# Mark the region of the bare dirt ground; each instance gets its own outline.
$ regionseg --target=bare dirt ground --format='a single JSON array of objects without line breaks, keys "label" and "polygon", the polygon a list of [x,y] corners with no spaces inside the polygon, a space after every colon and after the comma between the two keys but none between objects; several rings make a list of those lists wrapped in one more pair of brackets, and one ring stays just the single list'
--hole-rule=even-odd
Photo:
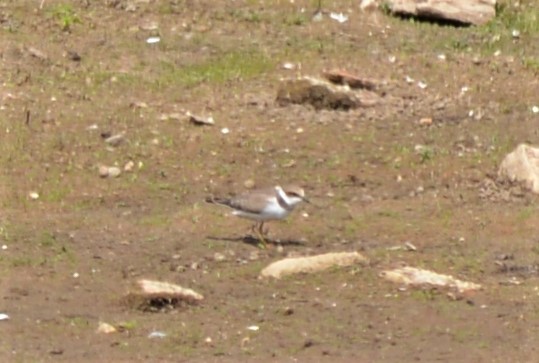
[{"label": "bare dirt ground", "polygon": [[[495,176],[502,157],[521,142],[537,143],[539,116],[530,109],[539,103],[537,1],[503,2],[497,19],[485,27],[454,27],[360,12],[357,1],[324,1],[324,10],[347,13],[350,20],[341,24],[325,16],[321,22],[310,21],[316,1],[268,1],[108,0],[102,1],[0,0],[0,203],[0,312],[10,316],[0,323],[0,357],[3,362],[81,361],[150,362],[208,361],[535,362],[539,353],[539,217],[536,197],[517,186],[497,182]],[[293,182],[303,185],[316,206],[305,205],[285,222],[270,223],[270,236],[276,243],[267,251],[243,242],[251,224],[227,215],[227,211],[204,203],[205,197],[243,191],[249,179],[262,186]],[[275,101],[280,78],[320,73],[333,67],[381,80],[382,101],[377,106],[348,111],[318,110],[303,105],[279,106]],[[370,266],[357,266],[275,281],[257,279],[262,267],[288,255],[311,255],[331,251],[359,251],[370,259]],[[124,296],[141,277],[170,281],[200,292],[206,297],[202,304],[161,312],[142,312],[126,304]],[[482,284],[484,290],[455,301],[443,291],[403,288],[378,277],[381,270],[407,264],[425,268]],[[215,117],[216,126],[192,126],[184,116],[186,111]],[[99,178],[99,165],[123,167],[131,161],[133,167],[116,178]],[[95,333],[100,321],[122,329],[112,334]],[[124,133],[120,145],[108,145],[105,137]],[[408,241],[418,248],[415,252],[397,248]],[[302,65],[290,71],[281,67],[286,61]],[[167,334],[162,338],[148,338],[155,331]],[[147,44],[147,38],[159,36],[159,43]],[[432,124],[420,124],[421,118],[432,118]]]}]

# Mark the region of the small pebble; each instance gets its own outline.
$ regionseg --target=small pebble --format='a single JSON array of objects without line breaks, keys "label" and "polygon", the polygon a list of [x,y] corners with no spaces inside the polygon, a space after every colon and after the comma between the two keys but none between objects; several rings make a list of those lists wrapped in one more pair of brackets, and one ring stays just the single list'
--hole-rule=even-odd
[{"label": "small pebble", "polygon": [[255,187],[255,181],[253,179],[249,179],[244,182],[244,187],[247,189],[251,189]]},{"label": "small pebble", "polygon": [[124,167],[124,171],[131,171],[133,169],[134,165],[135,165],[133,161],[130,161],[126,163]]},{"label": "small pebble", "polygon": [[226,256],[224,254],[217,252],[214,255],[214,260],[217,262],[221,262],[226,260]]},{"label": "small pebble", "polygon": [[118,146],[123,142],[124,138],[124,134],[122,133],[114,135],[113,135],[105,139],[105,142],[110,145],[115,147]]},{"label": "small pebble", "polygon": [[160,37],[150,37],[148,38],[147,38],[146,42],[149,44],[154,44],[160,42]]},{"label": "small pebble", "polygon": [[98,333],[108,334],[116,332],[117,330],[115,327],[110,324],[104,322],[100,322],[98,327],[97,330]]},{"label": "small pebble", "polygon": [[151,332],[148,336],[148,338],[152,339],[155,338],[164,338],[168,335],[166,333],[158,331],[153,331],[155,332]]}]

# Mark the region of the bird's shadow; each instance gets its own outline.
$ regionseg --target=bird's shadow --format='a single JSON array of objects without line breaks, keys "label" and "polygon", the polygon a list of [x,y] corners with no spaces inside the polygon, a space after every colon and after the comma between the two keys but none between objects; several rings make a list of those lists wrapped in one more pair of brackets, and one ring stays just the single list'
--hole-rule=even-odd
[{"label": "bird's shadow", "polygon": [[[259,247],[264,244],[259,238],[249,235],[244,236],[236,237],[227,237],[207,236],[207,239],[221,241],[238,242],[246,244],[257,247]],[[294,240],[285,240],[265,238],[265,242],[269,245],[280,246],[305,246],[305,242]]]}]

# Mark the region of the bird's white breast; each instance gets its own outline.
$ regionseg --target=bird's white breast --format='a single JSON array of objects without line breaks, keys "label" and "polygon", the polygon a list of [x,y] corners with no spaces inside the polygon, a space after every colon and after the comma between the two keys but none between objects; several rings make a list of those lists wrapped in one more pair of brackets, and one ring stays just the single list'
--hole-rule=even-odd
[{"label": "bird's white breast", "polygon": [[258,213],[252,213],[239,210],[232,212],[234,215],[245,218],[259,221],[284,219],[288,215],[290,211],[280,206],[278,202],[276,197],[271,197],[268,201],[267,205]]}]

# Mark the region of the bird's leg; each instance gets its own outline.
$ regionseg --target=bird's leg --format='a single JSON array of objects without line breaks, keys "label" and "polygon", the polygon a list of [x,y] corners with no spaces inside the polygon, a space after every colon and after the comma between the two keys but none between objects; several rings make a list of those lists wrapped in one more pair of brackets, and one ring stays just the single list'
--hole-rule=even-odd
[{"label": "bird's leg", "polygon": [[269,228],[264,229],[263,226],[264,226],[264,222],[263,221],[260,225],[260,230],[261,234],[266,235],[268,235],[269,232]]},{"label": "bird's leg", "polygon": [[256,233],[260,243],[260,247],[265,249],[267,246],[266,242],[264,238],[263,227],[264,222],[263,221],[256,224],[255,224],[254,228],[256,228]]}]

